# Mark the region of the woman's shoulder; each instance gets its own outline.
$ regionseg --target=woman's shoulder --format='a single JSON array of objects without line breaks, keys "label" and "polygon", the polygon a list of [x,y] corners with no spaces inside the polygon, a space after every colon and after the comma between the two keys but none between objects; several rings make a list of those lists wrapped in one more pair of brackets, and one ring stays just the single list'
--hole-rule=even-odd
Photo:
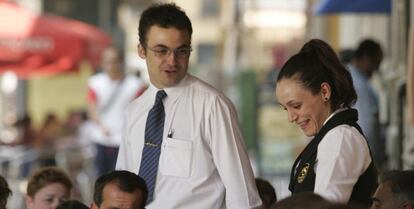
[{"label": "woman's shoulder", "polygon": [[320,143],[318,147],[319,148],[336,149],[334,148],[341,149],[348,148],[353,149],[358,147],[367,150],[368,148],[367,142],[364,136],[354,127],[347,124],[344,124],[337,126],[329,131],[324,137],[322,141]]},{"label": "woman's shoulder", "polygon": [[327,133],[324,138],[326,137],[328,138],[332,138],[329,140],[344,140],[351,141],[357,143],[361,143],[366,142],[366,140],[364,136],[360,133],[356,127],[347,124],[343,124],[333,128],[329,131]]}]

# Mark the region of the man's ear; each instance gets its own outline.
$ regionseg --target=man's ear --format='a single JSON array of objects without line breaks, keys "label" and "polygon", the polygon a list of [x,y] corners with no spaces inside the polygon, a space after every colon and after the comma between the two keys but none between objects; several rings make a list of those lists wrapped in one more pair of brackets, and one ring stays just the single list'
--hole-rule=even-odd
[{"label": "man's ear", "polygon": [[137,47],[138,54],[140,58],[145,59],[146,59],[146,50],[143,46],[142,44],[138,44]]}]

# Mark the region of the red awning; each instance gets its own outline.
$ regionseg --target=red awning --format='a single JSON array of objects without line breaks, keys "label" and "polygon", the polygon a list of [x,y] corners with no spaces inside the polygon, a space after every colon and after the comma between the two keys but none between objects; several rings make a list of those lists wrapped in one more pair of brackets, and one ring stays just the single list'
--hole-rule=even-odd
[{"label": "red awning", "polygon": [[100,55],[103,49],[110,44],[111,40],[109,36],[94,26],[78,21],[55,16],[45,15],[37,15],[14,4],[0,1],[0,73],[7,71],[14,71],[20,78],[29,78],[35,76],[49,75],[76,70],[80,62],[86,59],[95,67],[100,63]]}]

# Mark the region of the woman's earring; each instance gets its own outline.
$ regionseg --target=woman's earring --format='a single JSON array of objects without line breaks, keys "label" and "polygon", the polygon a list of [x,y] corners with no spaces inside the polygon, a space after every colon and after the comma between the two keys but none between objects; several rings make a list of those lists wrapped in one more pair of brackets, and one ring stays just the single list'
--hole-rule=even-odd
[{"label": "woman's earring", "polygon": [[325,97],[324,100],[327,101],[328,101],[328,97]]}]

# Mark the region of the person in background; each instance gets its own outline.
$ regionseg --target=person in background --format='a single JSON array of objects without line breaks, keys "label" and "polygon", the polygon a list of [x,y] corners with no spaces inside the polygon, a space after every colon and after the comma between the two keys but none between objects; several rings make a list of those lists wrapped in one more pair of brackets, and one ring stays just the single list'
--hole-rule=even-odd
[{"label": "person in background", "polygon": [[228,98],[211,86],[188,73],[189,58],[192,50],[191,45],[192,28],[190,19],[178,6],[173,3],[165,4],[155,4],[144,10],[139,21],[139,36],[138,55],[146,61],[150,80],[150,87],[142,95],[129,105],[126,111],[127,118],[116,168],[122,170],[128,170],[138,174],[146,180],[149,193],[146,208],[151,209],[159,208],[166,209],[180,208],[185,209],[247,209],[260,208],[262,204],[255,185],[253,173],[243,140],[235,108]]},{"label": "person in background", "polygon": [[323,205],[319,208],[317,209],[367,209],[364,207],[359,206],[361,205],[354,204],[350,204],[334,203],[331,203]]},{"label": "person in background", "polygon": [[81,124],[83,121],[82,114],[83,114],[81,110],[70,110],[66,120],[63,126],[64,128],[65,136],[70,136],[77,137],[79,133],[79,128]]},{"label": "person in background", "polygon": [[255,180],[259,195],[261,199],[263,204],[262,209],[267,209],[271,207],[277,200],[277,198],[276,193],[274,188],[269,181],[260,178],[256,178]]},{"label": "person in background", "polygon": [[378,169],[382,170],[386,161],[385,148],[385,141],[384,137],[381,133],[381,128],[379,118],[379,101],[377,93],[370,82],[370,80],[374,72],[378,71],[383,57],[383,52],[379,43],[370,39],[361,41],[355,52],[350,64],[347,66],[352,76],[354,86],[357,93],[358,99],[355,104],[354,108],[358,110],[359,118],[358,123],[362,129],[371,149],[374,161]]},{"label": "person in background", "polygon": [[338,57],[342,64],[347,65],[351,62],[354,56],[355,51],[352,49],[342,49],[344,50],[340,50],[338,54]]},{"label": "person in background", "polygon": [[306,192],[291,196],[281,200],[274,205],[271,209],[363,209],[365,208],[359,206],[359,205],[350,204],[336,203],[330,202],[319,195],[314,193]]},{"label": "person in background", "polygon": [[32,119],[30,115],[24,115],[22,118],[17,121],[14,125],[16,127],[18,134],[15,139],[10,145],[23,145],[27,147],[28,149],[32,148],[36,141],[38,137],[38,134],[34,128],[32,123]]},{"label": "person in background", "polygon": [[103,72],[93,75],[88,82],[88,115],[93,125],[89,127],[89,139],[95,143],[97,153],[95,163],[98,176],[114,169],[115,167],[119,144],[120,144],[123,124],[123,112],[126,106],[135,98],[142,94],[146,87],[143,81],[132,75],[125,75],[123,63],[123,55],[118,48],[111,46],[104,50],[102,57],[102,64]]},{"label": "person in background", "polygon": [[70,196],[72,187],[72,182],[65,173],[61,170],[55,167],[44,167],[31,175],[28,181],[26,197],[26,201],[25,201],[27,209],[56,209],[57,205],[71,197]]},{"label": "person in background", "polygon": [[368,206],[370,201],[370,197],[375,188],[377,175],[367,142],[360,127],[357,123],[358,119],[358,111],[351,108],[357,98],[350,73],[341,63],[332,48],[322,40],[314,39],[307,42],[298,53],[291,57],[282,68],[277,79],[276,95],[280,104],[287,112],[289,122],[294,123],[299,126],[307,137],[313,137],[295,161],[292,167],[289,188],[293,195],[303,192],[315,192],[330,201],[342,203],[354,202]]},{"label": "person in background", "polygon": [[324,205],[323,206],[322,204],[320,208],[317,209],[367,209],[366,207],[362,207],[361,205],[356,204],[352,204],[336,203],[329,203]]},{"label": "person in background", "polygon": [[0,209],[6,209],[7,203],[8,198],[12,195],[12,192],[7,182],[3,177],[4,176],[0,176]]},{"label": "person in background", "polygon": [[[21,152],[28,153],[32,153],[38,140],[38,133],[33,126],[32,119],[30,115],[24,115],[24,116],[15,122],[14,126],[17,130],[17,135],[15,139],[9,144],[6,145],[13,146],[21,146],[25,149]],[[32,159],[28,161],[23,163],[20,168],[20,176],[24,178],[25,178],[29,175],[31,170],[37,159]]]},{"label": "person in background", "polygon": [[114,208],[137,209],[144,209],[147,198],[148,192],[145,181],[137,175],[131,172],[123,170],[117,170],[104,174],[97,179],[95,183],[94,196],[93,202],[90,208],[93,209],[110,209]]},{"label": "person in background", "polygon": [[46,116],[44,120],[43,124],[38,133],[38,137],[35,146],[38,150],[39,155],[38,160],[41,166],[56,166],[55,156],[56,152],[56,145],[61,138],[64,134],[64,130],[62,125],[55,114],[50,111]]},{"label": "person in background", "polygon": [[90,208],[81,202],[77,200],[68,200],[66,201],[65,201],[59,204],[56,208],[57,209],[88,209]]},{"label": "person in background", "polygon": [[271,209],[319,209],[324,205],[329,204],[329,202],[325,199],[319,195],[314,193],[308,192],[304,192],[299,194],[290,196],[283,199],[282,199],[272,206]]},{"label": "person in background", "polygon": [[386,172],[381,175],[379,185],[375,193],[372,198],[372,204],[370,209],[414,209],[414,170],[406,170],[404,171],[390,171]]}]

